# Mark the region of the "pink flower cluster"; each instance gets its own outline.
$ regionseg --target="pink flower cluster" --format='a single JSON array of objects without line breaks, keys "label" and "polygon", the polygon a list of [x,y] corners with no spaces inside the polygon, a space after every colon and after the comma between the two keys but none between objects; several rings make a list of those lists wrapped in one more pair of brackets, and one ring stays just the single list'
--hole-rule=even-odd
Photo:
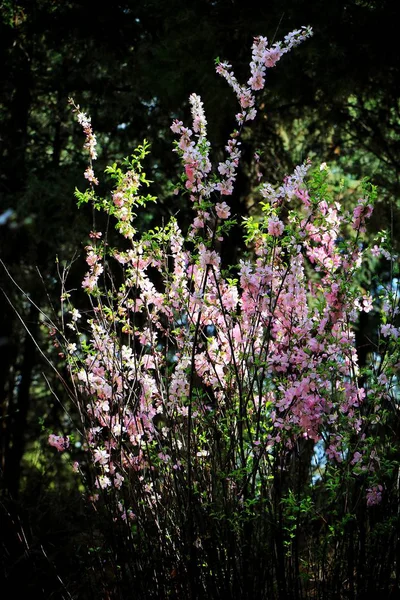
[{"label": "pink flower cluster", "polygon": [[[245,220],[246,256],[231,274],[222,267],[222,258],[215,242],[221,240],[218,230],[231,215],[230,206],[220,198],[233,192],[240,158],[239,132],[235,132],[226,143],[227,159],[212,173],[203,104],[197,95],[190,96],[193,123],[191,130],[176,120],[171,128],[179,137],[175,147],[182,160],[186,192],[190,195],[196,214],[186,237],[173,218],[167,225],[140,237],[133,227],[133,207],[142,204],[139,195],[140,170],[131,169],[119,179],[111,200],[102,207],[118,219],[120,233],[125,237],[123,250],[108,250],[104,244],[86,246],[86,261],[90,268],[83,281],[94,310],[84,324],[81,313],[72,311],[72,326],[79,320],[86,332],[84,352],[77,353],[74,341],[67,356],[86,430],[85,444],[96,470],[95,484],[99,492],[118,494],[126,481],[140,485],[140,500],[131,514],[137,515],[139,504],[152,511],[163,506],[162,497],[174,489],[173,478],[191,476],[194,461],[201,466],[205,484],[204,496],[212,503],[212,486],[207,486],[213,456],[215,432],[232,471],[246,468],[257,456],[256,467],[267,474],[274,448],[289,454],[301,439],[324,443],[328,461],[346,462],[355,470],[364,468],[370,459],[360,451],[347,455],[349,437],[359,435],[365,422],[361,408],[372,392],[359,381],[353,322],[358,310],[372,310],[372,299],[354,284],[363,256],[358,239],[373,208],[368,199],[361,200],[353,215],[354,237],[339,245],[348,223],[339,203],[313,194],[313,185],[308,185],[310,162],[297,166],[278,189],[267,183],[260,187],[263,213],[259,220]],[[256,38],[253,47],[250,87],[240,86],[226,63],[216,67],[235,90],[247,120],[254,112],[253,90],[262,89],[265,69],[276,64],[281,56],[312,33],[307,28],[289,34],[283,42],[268,48],[266,38]],[[98,283],[104,259],[117,261],[121,278],[109,288]],[[378,502],[382,490],[379,485],[368,490],[367,505]],[[382,336],[395,336],[395,327],[381,329]],[[48,442],[58,447],[66,443],[55,435]],[[296,204],[296,210],[287,211],[288,203]],[[94,241],[101,237],[98,232],[90,234]],[[123,507],[125,518],[130,509]]]},{"label": "pink flower cluster", "polygon": [[68,436],[58,436],[54,434],[50,434],[48,440],[49,445],[56,448],[56,449],[60,452],[64,451],[68,449],[70,444]]},{"label": "pink flower cluster", "polygon": [[217,73],[224,77],[235,92],[242,110],[236,117],[238,124],[242,126],[245,121],[254,120],[257,113],[255,106],[255,98],[252,92],[263,90],[265,83],[265,76],[266,68],[274,67],[283,55],[288,52],[293,48],[307,39],[312,35],[312,30],[309,26],[292,32],[285,37],[283,42],[277,42],[272,47],[268,47],[268,41],[266,37],[259,36],[254,39],[252,50],[252,59],[250,63],[251,76],[246,86],[239,84],[232,71],[232,66],[227,62],[218,63],[216,69]]},{"label": "pink flower cluster", "polygon": [[366,221],[371,215],[373,211],[373,206],[363,199],[361,197],[358,201],[358,205],[354,208],[353,213],[353,228],[358,231],[365,232],[366,231],[365,226]]},{"label": "pink flower cluster", "polygon": [[[212,229],[206,227],[212,216],[202,208],[202,201],[209,198],[212,192],[217,191],[223,196],[230,196],[233,192],[241,153],[240,149],[239,132],[234,130],[225,148],[228,156],[225,161],[219,163],[218,168],[220,179],[210,181],[211,164],[209,157],[209,149],[210,145],[206,137],[206,120],[202,103],[199,96],[192,94],[189,99],[193,122],[192,129],[185,127],[181,121],[175,120],[171,127],[173,132],[180,135],[176,150],[180,153],[186,177],[186,189],[190,191],[192,200],[195,204],[197,215],[193,224],[193,236],[200,229],[204,229],[208,235],[212,237]],[[263,89],[265,82],[264,76],[266,68],[274,66],[281,56],[312,35],[312,29],[304,27],[287,35],[283,42],[276,43],[272,48],[268,48],[267,38],[259,37],[254,39],[252,51],[252,59],[250,64],[251,76],[247,85],[240,85],[234,75],[230,64],[218,62],[216,69],[217,73],[223,76],[234,91],[240,104],[242,112],[235,116],[240,128],[247,121],[253,120],[257,113],[255,106],[255,98],[253,92]],[[218,203],[215,208],[216,213],[220,219],[229,218],[229,207],[224,203]],[[298,190],[298,186],[294,188],[293,194]],[[193,135],[198,139],[193,141]],[[305,204],[308,199],[304,198]],[[297,177],[301,176],[300,172]]]},{"label": "pink flower cluster", "polygon": [[[113,487],[119,489],[130,472],[146,481],[145,493],[151,506],[157,502],[159,491],[146,475],[154,461],[173,471],[185,472],[186,423],[193,422],[199,432],[205,425],[208,412],[213,411],[215,420],[225,422],[227,409],[232,415],[244,410],[248,423],[254,423],[246,435],[250,449],[258,448],[260,465],[267,460],[265,449],[281,443],[290,448],[298,436],[317,442],[327,437],[326,452],[328,459],[343,462],[345,455],[343,429],[359,432],[361,425],[359,410],[367,394],[356,382],[357,356],[348,317],[357,302],[361,308],[366,301],[363,295],[354,296],[350,285],[359,261],[360,248],[357,243],[349,243],[345,251],[335,243],[345,222],[336,203],[322,200],[309,206],[303,203],[286,224],[281,213],[285,203],[293,201],[295,189],[306,189],[307,165],[298,167],[275,194],[271,186],[262,187],[263,198],[271,203],[275,212],[266,214],[263,225],[251,240],[255,255],[254,259],[241,262],[237,280],[231,280],[222,275],[220,254],[199,239],[191,252],[185,249],[185,238],[174,219],[164,230],[163,245],[155,252],[154,245],[144,240],[131,240],[132,249],[113,253],[126,274],[121,287],[115,290],[116,306],[106,310],[102,300],[95,301],[95,319],[88,321],[91,333],[89,353],[82,364],[76,356],[71,357],[76,385],[87,401],[85,412],[92,424],[88,432],[88,447],[98,471],[97,487],[103,490]],[[207,462],[210,452],[202,435],[190,441],[197,456]],[[86,260],[92,270],[99,266],[99,254],[93,246],[88,246]],[[218,202],[215,209],[219,218],[228,217],[229,206]],[[95,271],[86,276],[84,284],[92,293]],[[163,285],[159,290],[152,280],[154,269],[159,272]],[[309,269],[318,274],[310,290]],[[213,400],[200,400],[202,387]],[[363,460],[358,456],[351,464],[358,469]],[[115,335],[116,328],[126,336],[126,341]],[[168,359],[167,348],[174,348],[174,356]],[[119,191],[114,194],[114,204],[119,204]],[[156,425],[159,418],[164,424],[160,432]],[[274,238],[272,243],[265,238],[264,231]],[[153,458],[149,457],[148,447],[154,447]],[[317,298],[321,308],[314,307]]]},{"label": "pink flower cluster", "polygon": [[367,506],[372,506],[376,505],[380,503],[382,499],[382,495],[383,489],[382,485],[377,485],[370,488],[367,491]]},{"label": "pink flower cluster", "polygon": [[82,287],[88,292],[92,292],[96,289],[99,277],[103,272],[103,267],[100,263],[101,259],[100,253],[99,255],[92,246],[87,246],[86,249],[87,254],[86,261],[90,267],[90,271],[86,274],[84,279],[82,283]]},{"label": "pink flower cluster", "polygon": [[71,99],[69,99],[69,103],[73,106],[74,110],[77,114],[77,119],[79,123],[82,127],[86,138],[84,148],[88,150],[91,161],[97,159],[97,155],[96,146],[97,144],[96,137],[93,131],[91,123],[91,119],[85,113],[81,112],[79,105],[75,105],[74,101]]},{"label": "pink flower cluster", "polygon": [[280,221],[278,217],[274,216],[269,219],[268,226],[268,232],[271,236],[278,237],[282,235],[284,228],[284,224]]}]

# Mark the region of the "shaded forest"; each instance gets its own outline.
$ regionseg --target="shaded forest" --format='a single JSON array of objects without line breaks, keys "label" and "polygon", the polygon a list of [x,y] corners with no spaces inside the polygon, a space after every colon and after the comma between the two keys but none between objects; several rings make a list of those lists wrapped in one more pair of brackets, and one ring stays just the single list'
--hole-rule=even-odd
[{"label": "shaded forest", "polygon": [[[397,37],[400,7],[396,0],[308,1],[264,2],[229,0],[148,0],[105,3],[3,0],[0,5],[0,55],[3,66],[0,82],[0,257],[1,261],[0,330],[0,487],[3,575],[15,591],[36,593],[43,598],[96,598],[96,571],[104,566],[110,598],[128,598],[126,589],[118,589],[113,563],[92,549],[105,544],[96,522],[89,530],[82,492],[61,455],[56,455],[46,442],[51,430],[70,435],[72,406],[68,393],[68,371],[44,324],[43,314],[60,320],[60,302],[64,273],[68,272],[67,290],[75,290],[83,307],[90,308],[80,285],[85,271],[84,248],[94,217],[88,206],[77,209],[74,190],[84,188],[83,173],[86,167],[82,135],[67,99],[73,98],[91,118],[98,142],[97,173],[131,153],[146,138],[152,149],[144,164],[158,203],[138,212],[137,229],[158,227],[175,215],[182,229],[190,223],[191,211],[173,192],[180,170],[170,127],[173,119],[190,120],[189,94],[200,94],[206,110],[213,161],[222,160],[226,141],[235,125],[236,100],[224,81],[215,75],[215,58],[230,61],[240,82],[248,78],[249,50],[254,36],[263,35],[272,41],[303,25],[312,25],[314,37],[267,72],[266,88],[257,100],[262,112],[256,126],[250,125],[243,135],[242,161],[235,191],[230,200],[232,212],[242,217],[260,214],[255,191],[258,181],[253,159],[255,151],[260,155],[259,168],[274,185],[307,158],[329,164],[337,186],[343,178],[347,192],[342,199],[344,206],[365,176],[378,188],[378,199],[366,235],[370,246],[379,231],[388,231],[395,251],[399,252],[400,188],[400,53]],[[346,597],[398,597],[400,579],[398,495],[373,513],[375,542],[384,545],[373,583],[366,573],[346,588]],[[354,521],[340,517],[347,537],[343,537],[343,562],[356,561],[347,573],[378,562],[373,541],[363,545],[372,523],[359,527],[363,514]],[[360,367],[367,367],[378,331],[375,313],[361,314],[355,337]],[[400,422],[395,411],[392,423],[391,486],[398,487]],[[378,286],[392,281],[393,275],[383,260],[373,274],[377,288],[366,290],[378,295]],[[308,597],[305,588],[294,595],[280,590],[279,598],[328,598],[326,590]],[[238,261],[243,247],[226,243],[221,256]],[[363,276],[366,286],[373,276],[366,265]],[[108,192],[101,181],[100,194]],[[103,217],[96,214],[97,226]]]}]

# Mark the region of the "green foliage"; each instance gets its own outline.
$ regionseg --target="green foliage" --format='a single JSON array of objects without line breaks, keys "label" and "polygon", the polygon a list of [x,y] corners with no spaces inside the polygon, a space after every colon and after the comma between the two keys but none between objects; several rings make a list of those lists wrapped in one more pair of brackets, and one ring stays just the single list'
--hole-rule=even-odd
[{"label": "green foliage", "polygon": [[[128,171],[137,170],[144,188],[149,182],[139,166],[147,146],[124,159],[124,153],[146,136],[152,141],[153,153],[151,168],[158,198],[157,212],[153,210],[154,196],[140,194],[128,185],[133,207],[141,206],[134,229],[150,224],[147,240],[153,249],[166,241],[158,223],[175,213],[183,225],[188,220],[186,209],[175,202],[170,181],[177,168],[170,154],[170,115],[183,118],[188,94],[196,90],[205,97],[215,158],[221,158],[227,130],[231,130],[233,102],[209,69],[216,54],[242,66],[244,82],[249,39],[262,32],[271,38],[289,22],[311,22],[319,34],[302,57],[292,57],[276,81],[274,69],[267,72],[272,87],[260,104],[264,113],[260,130],[248,132],[244,146],[245,174],[252,174],[249,157],[254,147],[260,150],[262,171],[278,178],[307,156],[325,157],[338,180],[332,195],[347,209],[350,188],[366,173],[381,187],[370,238],[393,256],[399,243],[398,186],[399,140],[398,103],[399,46],[397,42],[398,2],[294,2],[289,13],[282,14],[282,3],[234,2],[167,2],[98,4],[95,11],[88,3],[42,1],[22,4],[4,0],[1,4],[0,53],[8,75],[1,83],[2,203],[14,211],[12,220],[2,226],[0,254],[21,286],[44,312],[62,319],[60,312],[51,313],[60,296],[57,271],[66,257],[69,262],[91,225],[91,206],[115,216],[115,207],[104,188],[75,193],[81,210],[77,218],[71,191],[81,183],[81,154],[65,99],[73,93],[91,109],[101,149],[99,171],[114,157],[121,157],[107,171],[116,187],[124,185]],[[46,373],[57,400],[37,382],[45,366],[7,300],[1,296],[1,390],[5,408],[1,461],[6,483],[16,497],[21,486],[21,514],[33,515],[26,532],[32,531],[32,556],[41,556],[40,540],[56,566],[69,565],[64,571],[78,598],[89,597],[91,585],[98,595],[108,593],[99,584],[99,575],[111,581],[114,563],[109,548],[99,566],[101,551],[110,541],[88,530],[90,518],[82,519],[70,509],[65,491],[76,485],[65,465],[47,450],[38,462],[39,447],[46,448],[46,426],[67,433],[71,425],[63,417],[62,406],[75,413],[67,392],[50,373]],[[389,590],[391,561],[396,552],[398,443],[398,372],[399,340],[392,335],[379,337],[376,326],[378,314],[374,310],[359,327],[357,342],[362,363],[360,381],[367,379],[373,390],[382,368],[392,378],[391,393],[384,402],[369,405],[371,427],[365,442],[371,450],[378,444],[382,449],[379,459],[389,504],[369,515],[361,512],[359,499],[363,489],[361,465],[358,491],[349,489],[345,466],[335,473],[320,466],[324,477],[318,499],[325,520],[339,520],[331,525],[334,535],[344,535],[351,522],[339,512],[350,505],[354,493],[351,515],[356,514],[360,557],[364,528],[371,532],[365,557],[356,567],[379,598]],[[233,202],[246,223],[248,245],[267,236],[268,209],[261,215],[251,203],[255,177],[246,184],[241,182]],[[370,271],[377,273],[373,294],[384,305],[386,289],[398,275],[392,263],[381,257],[364,265],[366,282]],[[348,579],[345,545],[341,558],[326,556],[326,566],[309,595],[351,593],[328,583],[328,572],[335,559],[339,573],[337,586]],[[1,287],[28,326],[35,327],[35,317],[6,277]],[[47,567],[39,560],[35,568],[23,570],[42,594]],[[316,171],[314,202],[333,192],[324,181],[325,173]],[[40,344],[50,350],[57,365],[59,349],[42,329]],[[79,289],[82,275],[78,261],[71,270],[70,288]],[[276,534],[269,515],[261,535],[268,541]],[[28,551],[21,546],[21,552],[11,556],[9,563],[18,567]],[[228,513],[217,520],[229,530],[236,518]],[[175,578],[170,575],[173,565],[164,571],[173,598]],[[386,357],[380,367],[370,363],[377,350]],[[152,555],[135,523],[130,530]],[[246,479],[246,469],[230,474],[240,483]],[[305,531],[316,525],[303,514],[301,522]],[[56,480],[59,493],[37,493],[49,487]],[[395,286],[389,293],[389,304],[394,304],[399,288]],[[234,223],[231,219],[218,233],[225,236]],[[315,535],[312,550],[319,552],[321,536]],[[381,310],[383,324],[389,324],[392,316]],[[98,549],[90,559],[84,554],[87,547]],[[91,342],[82,338],[82,352],[87,352]],[[314,299],[317,310],[323,310],[323,299]],[[20,474],[18,454],[26,452]],[[66,591],[58,589],[47,594],[61,597]],[[37,414],[45,412],[46,422],[37,422]],[[338,239],[338,247],[345,252],[347,242]],[[244,515],[255,510],[245,502]],[[59,266],[53,262],[56,252],[61,256]],[[385,31],[385,45],[376,31]],[[224,438],[227,422],[219,424]],[[352,173],[342,186],[343,173]],[[48,523],[61,535],[53,536]],[[366,194],[376,195],[372,184]],[[385,232],[391,225],[394,235]],[[199,391],[199,401],[207,396]]]}]

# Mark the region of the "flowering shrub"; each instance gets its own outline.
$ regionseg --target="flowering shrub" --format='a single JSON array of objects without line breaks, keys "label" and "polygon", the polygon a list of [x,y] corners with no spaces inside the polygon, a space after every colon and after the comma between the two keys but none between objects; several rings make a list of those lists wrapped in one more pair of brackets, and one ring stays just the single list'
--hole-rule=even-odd
[{"label": "flowering shrub", "polygon": [[[92,231],[86,251],[87,272],[82,283],[93,309],[85,317],[64,293],[63,310],[69,310],[64,349],[83,426],[84,446],[93,475],[92,501],[107,508],[117,529],[135,557],[129,567],[140,597],[164,597],[165,590],[186,597],[229,593],[231,598],[282,597],[290,581],[283,571],[306,514],[309,523],[319,522],[319,510],[307,491],[313,483],[311,472],[314,453],[323,450],[317,466],[334,494],[340,494],[337,473],[344,473],[346,493],[360,482],[365,507],[377,506],[385,496],[384,482],[380,478],[380,459],[374,433],[394,399],[398,366],[398,293],[391,288],[381,302],[384,320],[369,370],[359,369],[354,331],[360,311],[373,311],[373,298],[359,287],[358,277],[365,254],[362,238],[377,191],[366,182],[355,210],[349,213],[329,192],[329,171],[324,163],[313,169],[310,161],[298,166],[277,190],[266,182],[259,185],[261,216],[243,219],[243,232],[246,249],[238,265],[223,264],[218,248],[228,237],[235,220],[227,200],[233,192],[241,155],[240,138],[244,125],[256,117],[255,92],[264,88],[265,74],[287,52],[312,34],[309,27],[290,33],[283,42],[269,47],[265,37],[254,39],[248,85],[239,85],[229,64],[217,61],[216,71],[232,86],[240,105],[236,128],[226,144],[226,159],[213,170],[202,102],[196,94],[191,94],[192,128],[174,120],[171,129],[178,137],[175,148],[184,169],[175,193],[189,196],[195,215],[186,233],[173,217],[166,226],[141,234],[135,229],[135,212],[156,198],[141,191],[150,184],[141,166],[149,149],[145,141],[130,158],[107,169],[115,185],[110,197],[98,198],[93,162],[96,157],[96,141],[89,118],[72,102],[85,134],[90,163],[84,175],[91,185],[85,193],[77,192],[78,204],[89,202],[112,217],[124,241],[119,249],[109,246],[107,231]],[[68,439],[51,435],[48,442],[59,450],[68,449]],[[386,243],[374,248],[375,257],[384,252],[394,262]],[[154,590],[146,596],[146,575],[154,577]],[[74,469],[84,471],[88,466],[75,464]]]}]

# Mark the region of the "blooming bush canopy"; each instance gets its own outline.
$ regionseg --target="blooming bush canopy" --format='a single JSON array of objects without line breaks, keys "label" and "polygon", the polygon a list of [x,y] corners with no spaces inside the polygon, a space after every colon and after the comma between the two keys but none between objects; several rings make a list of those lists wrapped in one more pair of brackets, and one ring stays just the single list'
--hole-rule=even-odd
[{"label": "blooming bush canopy", "polygon": [[[237,127],[226,142],[226,159],[213,168],[203,103],[195,93],[189,97],[193,121],[190,128],[176,119],[170,128],[177,137],[174,149],[182,162],[182,175],[174,191],[192,203],[194,217],[186,232],[174,217],[163,227],[140,234],[135,227],[136,213],[156,198],[142,191],[150,184],[141,166],[149,149],[146,141],[122,164],[106,168],[114,183],[114,190],[105,199],[97,196],[93,161],[96,157],[96,140],[89,118],[71,101],[84,132],[90,160],[85,176],[91,187],[77,194],[79,204],[88,202],[114,219],[122,240],[120,248],[110,246],[107,231],[92,230],[86,252],[87,272],[82,283],[93,309],[86,316],[64,295],[64,307],[69,313],[64,347],[84,430],[84,446],[92,464],[97,497],[113,494],[118,518],[136,523],[140,531],[150,520],[168,547],[184,561],[188,547],[205,557],[206,536],[202,529],[206,516],[214,522],[233,514],[239,523],[248,522],[255,509],[272,511],[278,478],[283,489],[294,457],[305,452],[310,470],[314,448],[323,447],[323,465],[346,465],[352,477],[369,476],[363,502],[370,508],[380,502],[386,491],[379,479],[379,455],[370,434],[386,404],[393,402],[398,357],[398,296],[389,289],[384,300],[384,321],[380,333],[385,355],[370,372],[368,382],[359,367],[355,342],[355,325],[360,313],[373,310],[374,298],[360,286],[358,276],[367,252],[361,240],[376,197],[375,187],[365,182],[355,210],[349,212],[330,192],[328,166],[303,163],[278,187],[259,181],[260,215],[244,218],[242,225],[245,248],[238,265],[225,264],[219,251],[236,221],[228,200],[234,191],[241,155],[241,134],[247,122],[257,117],[255,93],[264,88],[266,69],[274,67],[283,55],[312,35],[311,28],[301,28],[270,47],[265,37],[254,38],[248,84],[240,85],[228,63],[217,61],[216,71],[226,79],[236,95],[241,108],[236,117]],[[68,449],[68,439],[50,435],[49,443],[59,450]],[[385,242],[373,250],[393,261]]]}]

